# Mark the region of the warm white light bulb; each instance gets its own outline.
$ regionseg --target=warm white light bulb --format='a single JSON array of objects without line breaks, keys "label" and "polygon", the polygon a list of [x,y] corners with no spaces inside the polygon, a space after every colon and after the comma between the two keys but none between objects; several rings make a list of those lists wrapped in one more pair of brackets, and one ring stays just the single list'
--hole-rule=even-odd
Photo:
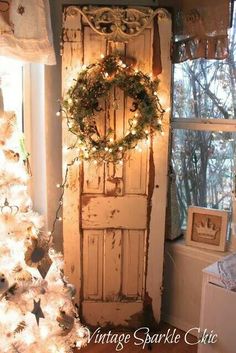
[{"label": "warm white light bulb", "polygon": [[137,152],[142,152],[142,148],[138,145],[136,145],[135,148],[135,150],[139,151]]},{"label": "warm white light bulb", "polygon": [[48,337],[49,333],[49,329],[48,327],[44,325],[45,326],[40,326],[40,335],[42,339],[46,339]]},{"label": "warm white light bulb", "polygon": [[50,353],[65,353],[65,349],[62,347],[58,347],[58,345],[52,345],[48,347],[50,351]]},{"label": "warm white light bulb", "polygon": [[35,339],[32,333],[30,332],[24,332],[23,338],[25,343],[28,345],[31,345],[35,340]]}]

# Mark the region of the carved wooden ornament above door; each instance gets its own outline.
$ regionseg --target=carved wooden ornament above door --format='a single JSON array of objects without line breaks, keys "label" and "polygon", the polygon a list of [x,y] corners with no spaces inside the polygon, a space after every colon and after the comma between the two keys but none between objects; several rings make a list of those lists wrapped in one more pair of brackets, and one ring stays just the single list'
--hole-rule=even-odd
[{"label": "carved wooden ornament above door", "polygon": [[[140,149],[131,152],[128,160],[122,165],[110,164],[99,166],[86,162],[71,167],[64,202],[63,216],[65,265],[66,273],[77,288],[77,300],[80,306],[82,315],[87,323],[94,326],[100,325],[137,327],[145,323],[150,326],[158,322],[160,318],[162,284],[163,256],[167,183],[168,135],[169,117],[167,112],[164,118],[164,136],[155,137],[150,144],[140,143]],[[145,8],[133,9],[87,7],[82,9],[76,6],[71,6],[64,9],[63,36],[63,93],[67,91],[73,77],[83,64],[89,64],[100,58],[101,53],[105,55],[115,51],[124,57],[136,57],[138,69],[148,73],[152,73],[153,55],[153,19],[156,14],[160,29],[163,71],[160,75],[162,102],[166,108],[170,103],[170,64],[169,49],[171,33],[171,22],[165,11]],[[104,110],[99,113],[97,124],[101,134],[105,132],[109,123],[116,132],[117,138],[122,137],[132,113],[129,108],[133,103],[116,87],[110,92],[110,99],[102,102]],[[63,144],[68,145],[73,142],[73,137],[64,127],[63,132]],[[64,169],[69,158],[64,155]],[[113,38],[116,42],[110,43]]]}]

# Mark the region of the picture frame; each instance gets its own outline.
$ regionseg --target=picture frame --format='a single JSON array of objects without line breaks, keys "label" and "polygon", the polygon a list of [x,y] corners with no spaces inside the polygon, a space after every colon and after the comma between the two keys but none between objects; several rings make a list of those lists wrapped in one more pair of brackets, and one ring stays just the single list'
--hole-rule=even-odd
[{"label": "picture frame", "polygon": [[212,250],[220,251],[224,252],[226,248],[226,244],[228,221],[228,212],[224,210],[220,210],[201,207],[195,206],[190,206],[188,209],[188,213],[187,228],[185,240],[186,240],[186,245],[189,245],[201,248]]}]

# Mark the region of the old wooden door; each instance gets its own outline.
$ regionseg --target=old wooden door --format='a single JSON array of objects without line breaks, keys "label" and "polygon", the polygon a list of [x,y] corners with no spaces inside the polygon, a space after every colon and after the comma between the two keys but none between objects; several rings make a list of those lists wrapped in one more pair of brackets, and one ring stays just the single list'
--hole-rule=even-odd
[{"label": "old wooden door", "polygon": [[[165,114],[165,127],[166,135],[156,137],[151,145],[141,141],[138,148],[131,153],[129,160],[118,166],[110,165],[96,166],[92,162],[70,168],[70,176],[65,196],[63,216],[64,220],[64,244],[66,273],[77,288],[77,297],[84,320],[91,325],[118,325],[136,327],[145,322],[151,325],[159,321],[162,286],[164,229],[165,223],[166,191],[168,127],[168,114]],[[99,59],[100,55],[117,50],[126,57],[133,57],[137,59],[137,68],[151,74],[153,51],[153,29],[151,24],[139,35],[126,43],[112,43],[92,29],[77,7],[67,7],[64,12],[63,35],[63,91],[66,91],[75,72],[79,70],[83,64],[88,64]],[[128,121],[132,114],[130,110],[131,103],[119,89],[114,89],[109,100],[97,120],[101,134],[109,124],[116,132],[117,138],[125,133]],[[162,56],[164,57],[161,89],[162,101],[166,108],[169,104],[169,86],[170,62],[169,57],[170,21],[164,12],[160,10],[160,28]],[[64,144],[68,145],[72,138],[66,131],[66,126],[63,133]],[[64,155],[64,167],[69,157]]]}]

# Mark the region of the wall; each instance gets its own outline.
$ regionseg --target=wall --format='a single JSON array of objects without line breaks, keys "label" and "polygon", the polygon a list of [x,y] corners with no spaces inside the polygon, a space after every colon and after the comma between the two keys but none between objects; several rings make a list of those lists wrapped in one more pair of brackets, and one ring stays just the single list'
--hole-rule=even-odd
[{"label": "wall", "polygon": [[225,257],[227,253],[209,251],[188,246],[185,245],[183,240],[179,241],[167,242],[165,249],[164,278],[164,291],[162,307],[162,320],[171,324],[185,331],[186,331],[194,327],[199,327],[202,280],[202,270],[206,267],[215,262],[224,255]]}]

